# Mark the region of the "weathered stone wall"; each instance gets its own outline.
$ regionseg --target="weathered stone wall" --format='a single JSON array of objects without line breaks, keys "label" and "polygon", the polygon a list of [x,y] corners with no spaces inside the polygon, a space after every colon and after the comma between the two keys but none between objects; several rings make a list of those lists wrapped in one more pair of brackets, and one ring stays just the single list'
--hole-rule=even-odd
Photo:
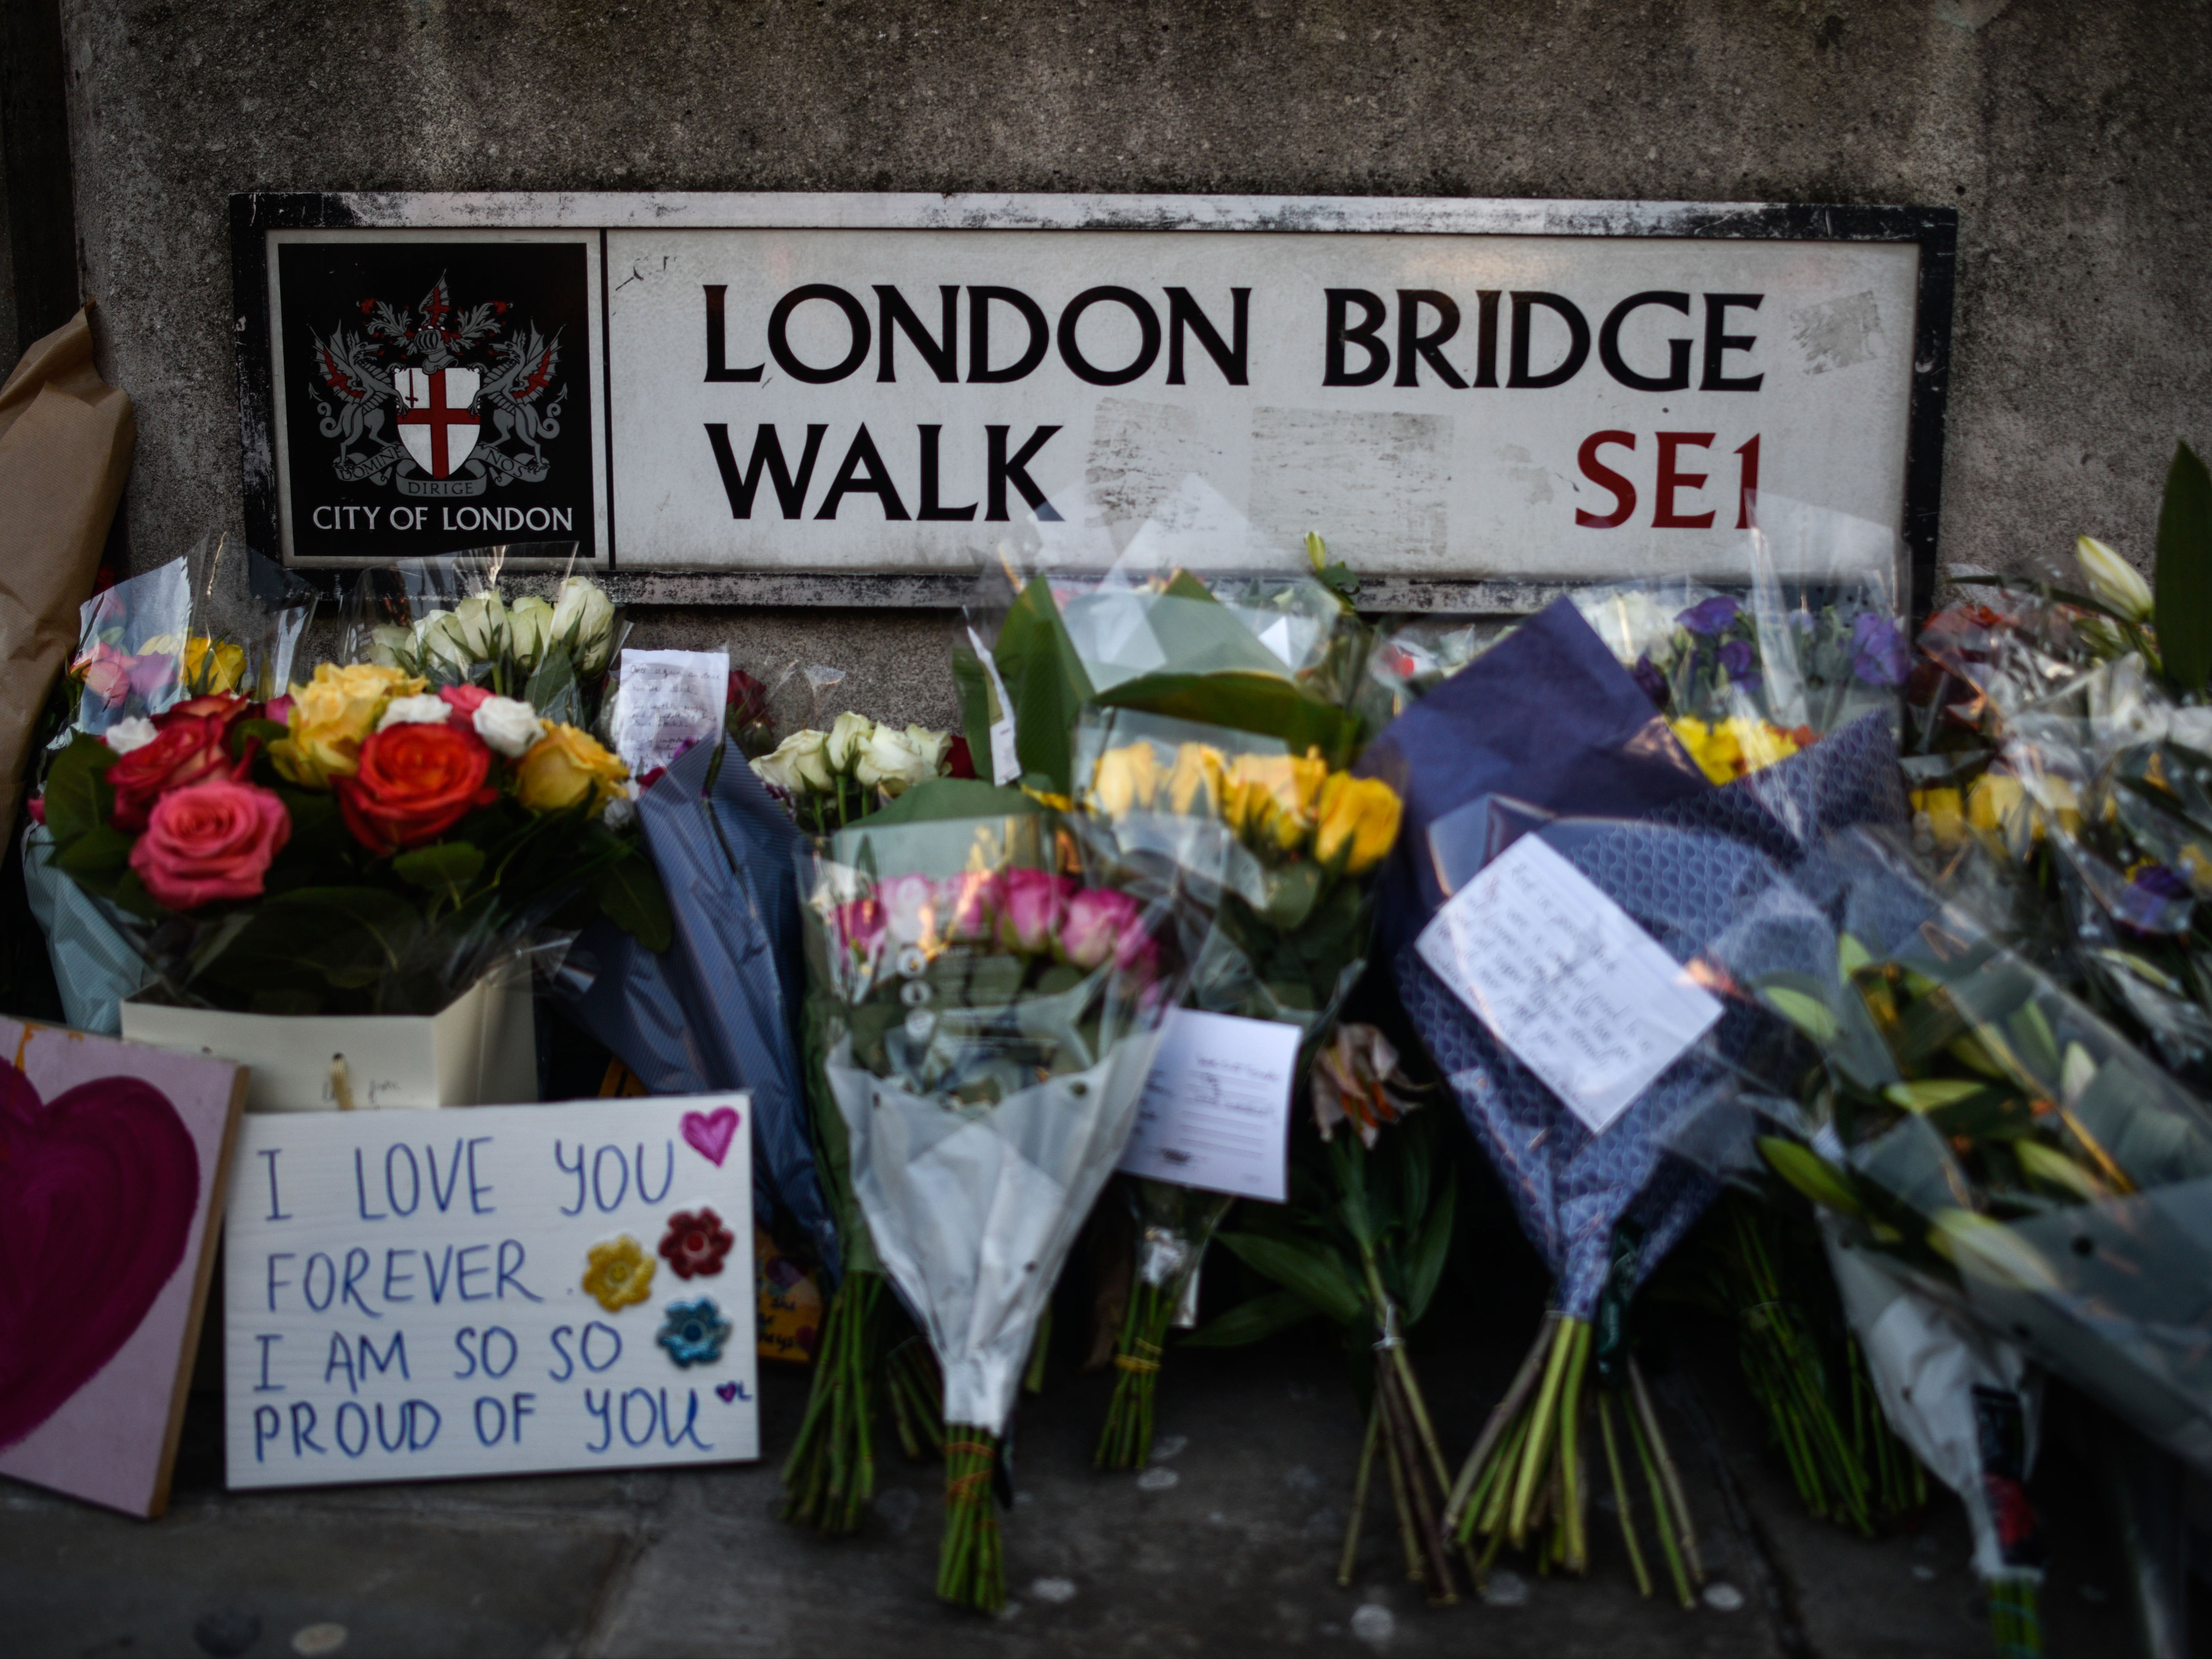
[{"label": "weathered stone wall", "polygon": [[[244,188],[1087,191],[1533,196],[1948,204],[1964,216],[1943,537],[1950,562],[2018,568],[2092,530],[2147,557],[2163,467],[2177,434],[2212,441],[2211,6],[2199,0],[1492,0],[980,1],[921,8],[872,0],[64,0],[84,285],[102,301],[108,373],[140,401],[140,453],[126,510],[137,565],[240,518],[224,198]],[[937,620],[756,612],[646,620],[665,638],[735,637],[747,661],[842,661],[855,706],[880,715],[948,716]]]}]

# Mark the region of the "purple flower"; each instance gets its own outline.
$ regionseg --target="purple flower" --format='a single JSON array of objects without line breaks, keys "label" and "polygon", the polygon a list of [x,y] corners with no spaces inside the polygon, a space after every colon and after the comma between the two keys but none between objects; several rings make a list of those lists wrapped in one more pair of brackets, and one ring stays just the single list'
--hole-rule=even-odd
[{"label": "purple flower", "polygon": [[1753,659],[1752,648],[1747,641],[1731,641],[1722,646],[1718,653],[1719,663],[1733,681],[1742,682],[1750,675]]},{"label": "purple flower", "polygon": [[1886,686],[1902,685],[1909,670],[1909,653],[1905,641],[1893,619],[1873,611],[1864,611],[1854,619],[1852,633],[1852,670],[1856,678],[1866,684]]},{"label": "purple flower", "polygon": [[1640,657],[1631,671],[1632,677],[1656,707],[1664,709],[1669,700],[1669,688],[1663,674],[1650,660],[1648,656]]},{"label": "purple flower", "polygon": [[1676,619],[1678,623],[1693,634],[1707,636],[1718,635],[1734,624],[1741,610],[1738,601],[1728,595],[1715,595],[1680,612]]},{"label": "purple flower", "polygon": [[2137,869],[2131,877],[2131,884],[2142,890],[2166,901],[2180,901],[2191,897],[2191,890],[2185,878],[2177,871],[2161,864],[2148,864]]}]

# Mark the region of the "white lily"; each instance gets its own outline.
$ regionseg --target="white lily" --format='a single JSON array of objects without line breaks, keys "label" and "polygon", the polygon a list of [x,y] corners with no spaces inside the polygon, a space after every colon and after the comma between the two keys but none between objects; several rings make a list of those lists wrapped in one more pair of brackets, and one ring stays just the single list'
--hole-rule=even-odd
[{"label": "white lily", "polygon": [[2077,537],[2076,550],[2077,564],[2090,593],[2125,619],[2140,623],[2151,622],[2154,608],[2154,592],[2141,574],[2106,544],[2085,535]]}]

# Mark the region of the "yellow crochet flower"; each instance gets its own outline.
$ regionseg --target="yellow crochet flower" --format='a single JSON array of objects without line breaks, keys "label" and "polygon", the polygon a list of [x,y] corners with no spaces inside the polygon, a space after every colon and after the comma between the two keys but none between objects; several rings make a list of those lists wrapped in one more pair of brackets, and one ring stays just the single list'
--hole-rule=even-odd
[{"label": "yellow crochet flower", "polygon": [[582,1279],[582,1288],[611,1313],[648,1298],[656,1266],[636,1239],[626,1234],[613,1240],[592,1245],[587,1251],[588,1265]]},{"label": "yellow crochet flower", "polygon": [[352,775],[357,769],[360,744],[372,733],[386,706],[392,698],[422,693],[427,682],[392,667],[365,663],[340,665],[319,663],[307,685],[293,687],[288,736],[270,744],[270,756],[279,771],[292,782],[312,789],[328,789],[332,777]]}]

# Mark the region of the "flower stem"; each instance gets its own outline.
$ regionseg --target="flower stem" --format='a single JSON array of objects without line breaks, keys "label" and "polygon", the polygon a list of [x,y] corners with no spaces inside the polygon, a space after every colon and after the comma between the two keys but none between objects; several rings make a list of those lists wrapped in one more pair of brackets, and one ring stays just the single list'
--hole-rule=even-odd
[{"label": "flower stem", "polygon": [[998,1448],[997,1437],[973,1425],[951,1425],[946,1446],[945,1531],[941,1551],[937,1593],[940,1599],[980,1612],[996,1613],[1006,1602],[1003,1553],[991,1486]]},{"label": "flower stem", "polygon": [[1552,1330],[1560,1316],[1555,1311],[1549,1313],[1508,1390],[1489,1417],[1451,1492],[1445,1515],[1445,1525],[1457,1528],[1463,1540],[1472,1534],[1468,1521],[1478,1501],[1477,1483],[1487,1472],[1488,1462],[1522,1409],[1541,1372]]},{"label": "flower stem", "polygon": [[1552,1449],[1558,1405],[1572,1346],[1571,1333],[1577,1322],[1564,1318],[1554,1328],[1542,1387],[1536,1401],[1530,1433],[1524,1446],[1509,1514],[1508,1534],[1516,1549],[1524,1547],[1528,1534],[1530,1513],[1540,1487],[1546,1462]]},{"label": "flower stem", "polygon": [[1632,1505],[1618,1452],[1608,1391],[1601,1387],[1597,1395],[1597,1412],[1601,1437],[1609,1470],[1623,1538],[1641,1595],[1648,1599],[1652,1594],[1652,1584],[1635,1531]]},{"label": "flower stem", "polygon": [[1337,1583],[1348,1589],[1355,1573],[1358,1544],[1368,1498],[1373,1463],[1380,1438],[1382,1425],[1382,1409],[1379,1397],[1371,1407],[1354,1486],[1345,1544],[1340,1563]]}]

